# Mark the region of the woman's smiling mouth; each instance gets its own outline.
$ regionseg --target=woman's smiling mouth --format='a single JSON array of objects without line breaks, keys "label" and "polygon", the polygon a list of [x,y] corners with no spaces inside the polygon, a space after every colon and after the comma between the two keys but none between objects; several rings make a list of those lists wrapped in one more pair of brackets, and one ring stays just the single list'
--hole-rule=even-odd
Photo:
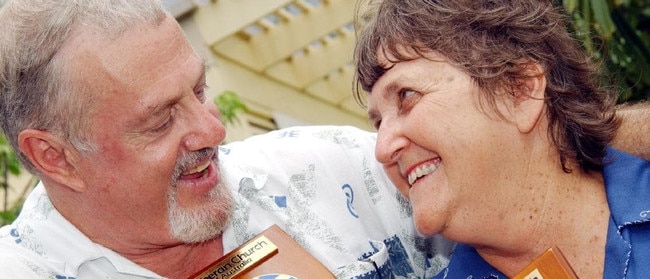
[{"label": "woman's smiling mouth", "polygon": [[438,166],[440,162],[440,158],[430,161],[425,162],[411,168],[407,174],[407,179],[410,186],[411,186],[420,178],[432,173],[437,170]]}]

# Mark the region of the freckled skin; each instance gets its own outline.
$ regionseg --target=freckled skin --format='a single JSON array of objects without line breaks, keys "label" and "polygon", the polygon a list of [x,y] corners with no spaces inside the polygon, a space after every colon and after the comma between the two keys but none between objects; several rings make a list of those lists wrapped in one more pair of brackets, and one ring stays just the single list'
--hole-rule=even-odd
[{"label": "freckled skin", "polygon": [[[581,278],[602,278],[602,270],[594,267],[602,266],[609,213],[601,174],[590,174],[577,171],[567,174],[561,169],[557,153],[546,131],[548,126],[540,99],[527,99],[525,110],[506,93],[497,98],[496,109],[504,116],[499,118],[479,96],[484,93],[466,74],[446,62],[446,58],[434,52],[424,54],[426,58],[414,55],[414,59],[397,63],[390,57],[383,57],[383,52],[378,52],[378,58],[387,70],[373,86],[368,96],[369,115],[378,132],[376,156],[399,191],[412,202],[415,227],[424,235],[442,234],[449,239],[473,245],[484,259],[510,277],[554,244],[567,251]],[[439,159],[436,171],[419,179],[411,186],[407,181],[408,173],[414,166]],[[584,241],[585,237],[596,240],[594,244]],[[529,111],[540,107],[539,113]]]}]

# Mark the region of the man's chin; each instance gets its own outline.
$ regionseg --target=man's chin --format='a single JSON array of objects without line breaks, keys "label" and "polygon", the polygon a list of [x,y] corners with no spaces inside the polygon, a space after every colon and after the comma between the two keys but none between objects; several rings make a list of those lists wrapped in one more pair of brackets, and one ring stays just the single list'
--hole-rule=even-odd
[{"label": "man's chin", "polygon": [[228,224],[234,209],[234,203],[229,191],[222,185],[218,185],[210,195],[210,200],[204,203],[187,207],[181,207],[173,196],[168,200],[169,212],[169,223],[172,235],[177,239],[185,243],[198,243],[212,239],[220,235]]},{"label": "man's chin", "polygon": [[219,236],[227,225],[230,219],[232,209],[228,208],[219,208],[208,210],[206,207],[198,210],[184,210],[182,209],[170,215],[170,226],[172,235],[177,239],[185,243],[197,243],[209,240]]}]

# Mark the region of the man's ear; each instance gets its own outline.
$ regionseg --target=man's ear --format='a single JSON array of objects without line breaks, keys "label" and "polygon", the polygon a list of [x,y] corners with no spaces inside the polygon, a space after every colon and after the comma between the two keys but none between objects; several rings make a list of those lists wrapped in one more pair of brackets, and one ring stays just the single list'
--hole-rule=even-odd
[{"label": "man's ear", "polygon": [[544,71],[540,65],[536,63],[529,63],[524,66],[524,69],[527,73],[528,77],[522,79],[519,87],[515,89],[514,96],[514,105],[513,110],[515,119],[518,129],[521,133],[528,133],[533,130],[542,115],[544,108],[545,100],[546,80]]},{"label": "man's ear", "polygon": [[81,192],[86,189],[85,183],[78,174],[75,162],[79,154],[70,144],[49,132],[45,131],[30,129],[22,131],[19,135],[18,140],[18,145],[20,150],[41,173],[43,175],[75,191]]}]

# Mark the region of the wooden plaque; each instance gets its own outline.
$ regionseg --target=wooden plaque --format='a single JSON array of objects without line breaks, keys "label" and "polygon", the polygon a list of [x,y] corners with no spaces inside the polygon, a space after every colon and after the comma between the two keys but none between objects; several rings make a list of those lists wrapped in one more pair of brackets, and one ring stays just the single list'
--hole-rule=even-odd
[{"label": "wooden plaque", "polygon": [[273,225],[252,239],[190,277],[190,279],[224,279],[237,278],[264,279],[268,278],[287,279],[334,279],[335,277],[332,273],[281,229],[277,225]]},{"label": "wooden plaque", "polygon": [[560,248],[553,246],[537,258],[511,279],[577,279],[577,276],[559,249]]}]

